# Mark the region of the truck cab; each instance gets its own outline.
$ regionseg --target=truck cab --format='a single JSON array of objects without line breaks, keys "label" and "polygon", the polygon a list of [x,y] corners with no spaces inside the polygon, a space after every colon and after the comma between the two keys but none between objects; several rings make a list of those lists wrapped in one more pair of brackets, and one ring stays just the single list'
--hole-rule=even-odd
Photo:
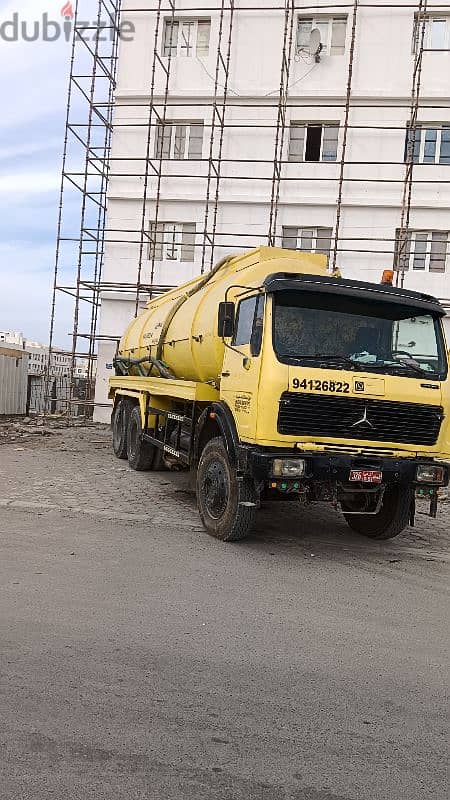
[{"label": "truck cab", "polygon": [[[386,284],[377,285],[326,276],[278,273],[269,275],[257,292],[250,289],[237,297],[236,310],[224,356],[220,396],[233,412],[240,440],[252,446],[253,471],[264,477],[265,487],[283,493],[299,492],[308,498],[329,500],[343,511],[349,524],[360,532],[375,531],[380,536],[394,535],[414,517],[414,487],[431,500],[431,510],[434,514],[439,488],[447,482],[447,462],[450,458],[450,421],[443,410],[449,405],[448,359],[442,323],[443,309],[435,299]],[[384,524],[389,497],[392,505],[404,508],[395,523]]]}]

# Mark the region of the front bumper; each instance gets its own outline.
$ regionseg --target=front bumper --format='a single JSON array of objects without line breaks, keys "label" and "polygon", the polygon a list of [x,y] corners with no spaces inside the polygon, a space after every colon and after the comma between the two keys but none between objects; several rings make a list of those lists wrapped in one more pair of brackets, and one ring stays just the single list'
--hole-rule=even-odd
[{"label": "front bumper", "polygon": [[[337,453],[300,452],[293,450],[241,447],[241,460],[245,471],[249,472],[257,481],[268,482],[273,479],[272,465],[275,458],[300,459],[306,461],[306,469],[304,474],[300,479],[296,478],[291,480],[298,482],[331,483],[345,485],[349,483],[349,478],[351,470],[374,470],[383,472],[383,485],[425,485],[416,481],[417,466],[438,463],[442,466],[442,461],[437,462],[432,459],[420,458],[393,458],[372,456],[354,456],[349,454]],[[447,486],[449,482],[449,464],[444,464],[444,481],[439,486]]]}]

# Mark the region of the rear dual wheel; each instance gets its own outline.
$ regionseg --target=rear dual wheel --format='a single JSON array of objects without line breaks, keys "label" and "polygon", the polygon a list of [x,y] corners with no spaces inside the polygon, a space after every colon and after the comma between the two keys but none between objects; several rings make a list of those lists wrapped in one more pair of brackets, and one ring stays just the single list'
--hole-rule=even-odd
[{"label": "rear dual wheel", "polygon": [[112,418],[113,447],[115,455],[121,459],[128,459],[129,465],[134,471],[146,471],[152,469],[154,465],[157,448],[142,439],[141,411],[139,405],[133,404],[122,398],[117,404]]},{"label": "rear dual wheel", "polygon": [[127,434],[127,453],[129,465],[134,471],[147,471],[152,469],[154,462],[157,448],[150,443],[142,439],[143,430],[141,420],[141,411],[139,406],[135,405],[131,410],[128,423]]},{"label": "rear dual wheel", "polygon": [[124,398],[118,401],[115,407],[112,418],[112,429],[113,449],[117,458],[127,460],[127,438],[128,416],[129,409],[127,401]]}]

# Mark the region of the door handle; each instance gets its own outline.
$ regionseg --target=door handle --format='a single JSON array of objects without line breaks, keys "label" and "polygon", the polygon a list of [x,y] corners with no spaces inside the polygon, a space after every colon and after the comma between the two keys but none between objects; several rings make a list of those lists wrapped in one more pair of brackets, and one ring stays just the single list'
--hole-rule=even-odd
[{"label": "door handle", "polygon": [[221,376],[224,377],[228,377],[230,376],[230,372],[229,371],[225,371],[221,373]]}]

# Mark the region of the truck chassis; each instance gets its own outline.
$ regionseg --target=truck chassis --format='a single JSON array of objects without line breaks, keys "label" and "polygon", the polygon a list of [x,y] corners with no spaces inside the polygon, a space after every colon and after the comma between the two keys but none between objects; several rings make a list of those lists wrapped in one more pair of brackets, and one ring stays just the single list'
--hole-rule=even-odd
[{"label": "truck chassis", "polygon": [[[114,409],[112,417],[114,449],[117,456],[128,459],[131,468],[139,470],[160,469],[169,463],[171,467],[177,465],[195,472],[197,499],[200,515],[207,532],[224,541],[237,541],[248,535],[254,523],[256,511],[262,500],[296,500],[300,507],[313,502],[327,502],[342,512],[349,526],[355,531],[371,538],[386,539],[394,537],[408,525],[414,525],[417,467],[431,463],[431,459],[383,457],[368,453],[319,452],[287,448],[267,448],[240,442],[232,415],[225,403],[215,398],[216,390],[207,384],[157,378],[120,377],[111,380]],[[274,461],[301,459],[305,466],[301,478],[274,476]],[[444,465],[440,485],[420,485],[420,493],[430,501],[430,515],[436,517],[440,486],[448,485],[448,469]],[[383,477],[378,484],[371,485],[363,480],[349,483],[349,475],[355,472],[363,476],[379,473]]]}]

